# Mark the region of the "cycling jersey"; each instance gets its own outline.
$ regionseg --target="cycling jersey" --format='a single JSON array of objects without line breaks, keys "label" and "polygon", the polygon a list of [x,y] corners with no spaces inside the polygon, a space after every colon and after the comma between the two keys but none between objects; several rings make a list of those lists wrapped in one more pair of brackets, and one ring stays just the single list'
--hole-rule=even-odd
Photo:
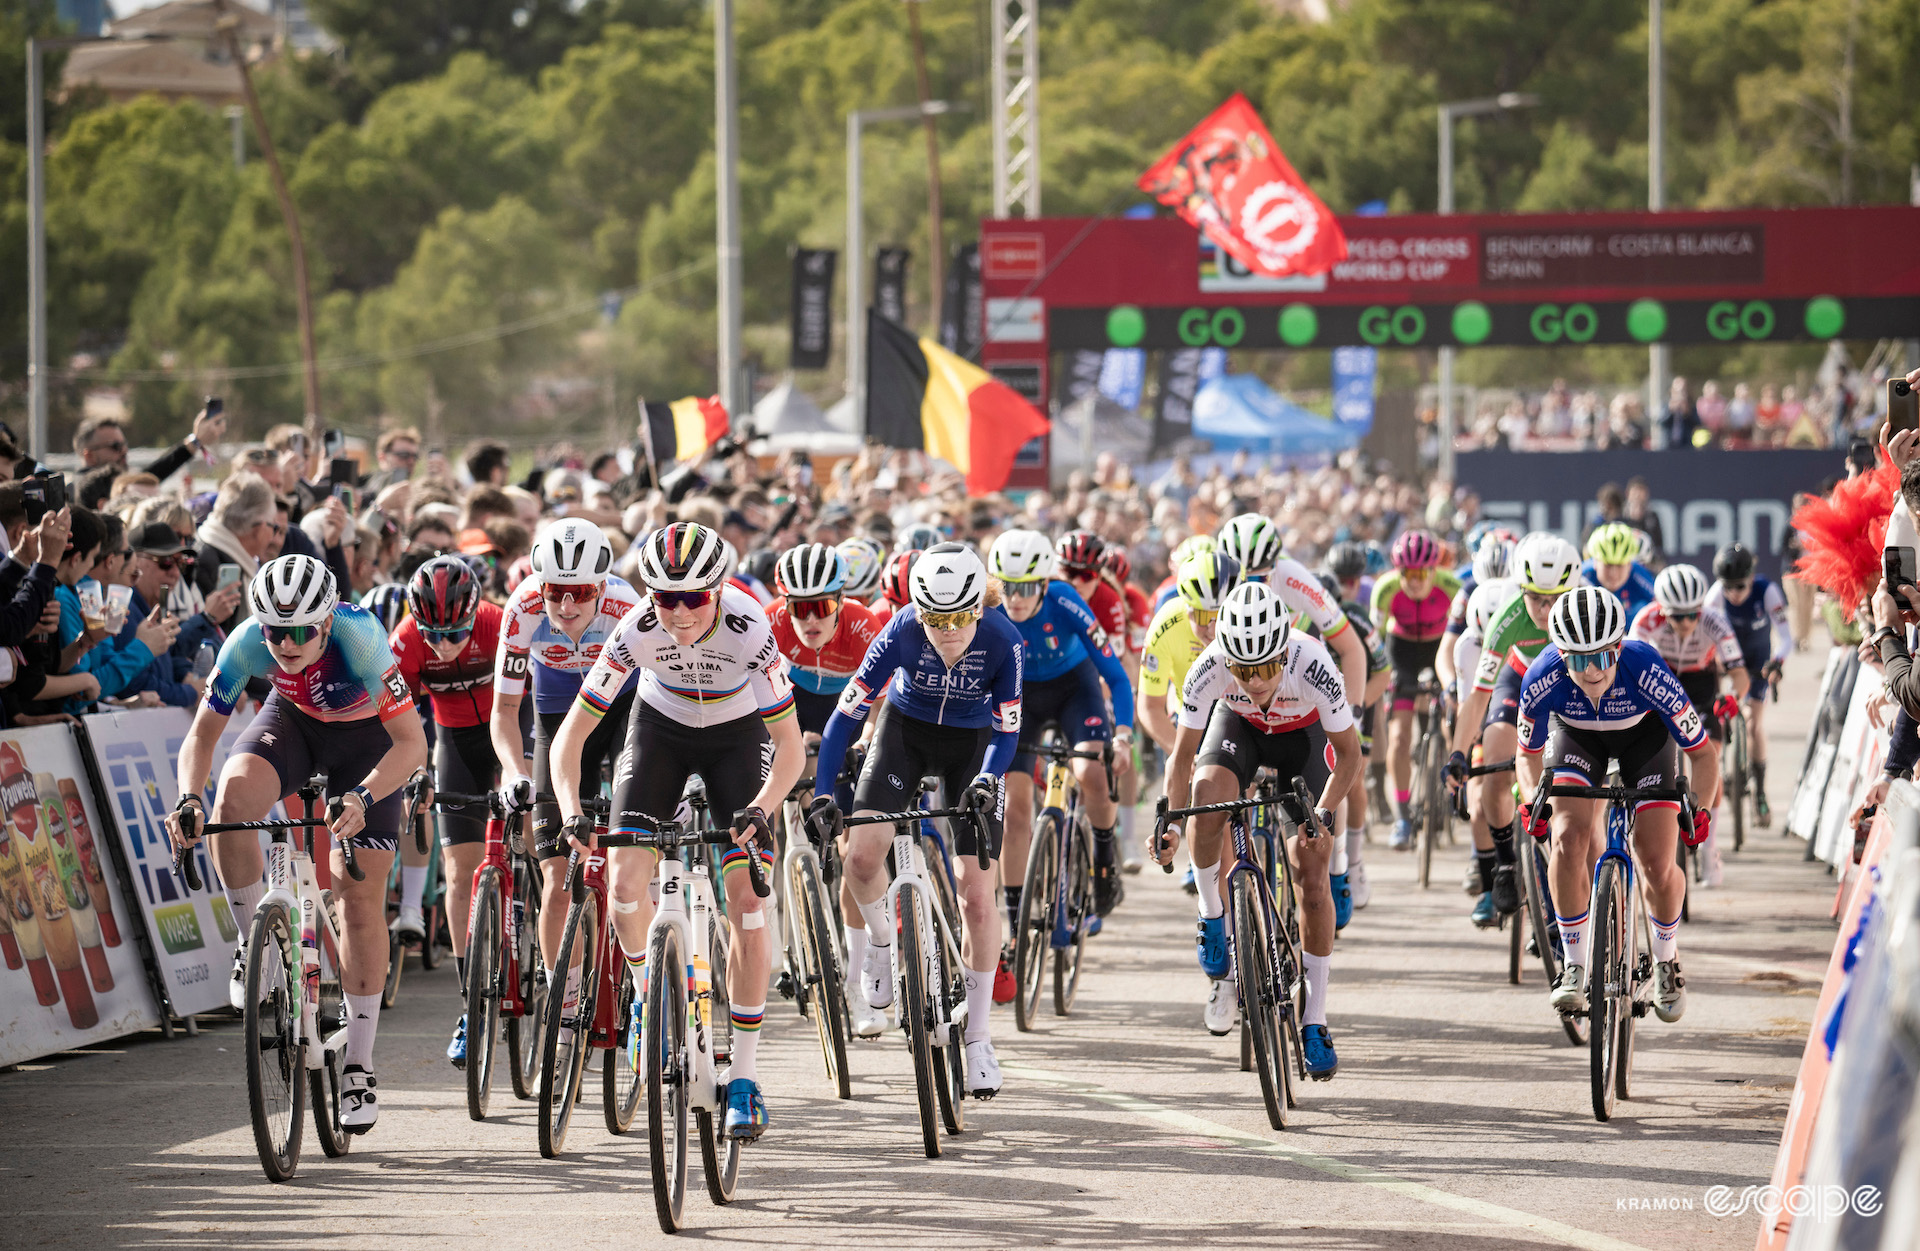
[{"label": "cycling jersey", "polygon": [[881,624],[870,609],[854,600],[843,600],[834,635],[820,648],[811,648],[802,643],[793,625],[785,597],[775,600],[767,615],[776,645],[788,664],[790,678],[796,688],[813,694],[837,695],[858,668],[867,651],[880,632]]},{"label": "cycling jersey", "polygon": [[1341,601],[1339,606],[1361,641],[1366,664],[1366,674],[1369,678],[1388,669],[1390,661],[1385,639],[1374,626],[1365,607],[1357,603]]},{"label": "cycling jersey", "polygon": [[1770,660],[1783,662],[1792,650],[1793,641],[1785,597],[1780,587],[1769,579],[1756,575],[1746,598],[1740,605],[1731,604],[1726,598],[1723,584],[1716,583],[1709,593],[1705,607],[1719,610],[1727,619],[1751,668],[1757,668]]},{"label": "cycling jersey", "polygon": [[1082,597],[1100,629],[1120,646],[1124,646],[1128,633],[1128,615],[1125,600],[1107,578],[1101,577],[1095,581],[1090,594]]},{"label": "cycling jersey", "polygon": [[1122,585],[1120,589],[1124,597],[1127,611],[1128,626],[1126,648],[1137,657],[1143,650],[1147,631],[1154,614],[1154,610],[1141,588],[1129,582]]},{"label": "cycling jersey", "polygon": [[1449,571],[1435,568],[1426,594],[1418,599],[1405,586],[1404,571],[1393,569],[1375,583],[1371,600],[1371,612],[1375,625],[1384,633],[1393,637],[1422,642],[1438,639],[1444,634],[1452,599],[1459,586],[1458,579]]},{"label": "cycling jersey", "polygon": [[1464,585],[1455,600],[1455,618],[1449,622],[1449,632],[1455,634],[1454,657],[1458,692],[1462,699],[1471,686],[1483,650],[1487,628],[1496,612],[1520,587],[1515,579],[1495,579],[1476,586],[1469,592]]},{"label": "cycling jersey", "polygon": [[1525,674],[1517,724],[1521,750],[1535,755],[1545,747],[1554,718],[1577,731],[1609,733],[1632,729],[1653,713],[1664,722],[1672,738],[1683,750],[1694,751],[1707,741],[1703,724],[1679,680],[1649,643],[1628,639],[1611,674],[1613,680],[1596,705],[1574,681],[1557,648],[1550,644],[1534,659]]},{"label": "cycling jersey", "polygon": [[1205,648],[1192,626],[1189,606],[1184,599],[1176,597],[1156,613],[1147,633],[1141,664],[1140,680],[1142,693],[1149,697],[1165,700],[1170,689],[1177,692],[1183,689],[1186,677],[1194,661]]},{"label": "cycling jersey", "polygon": [[1535,624],[1527,610],[1524,592],[1516,591],[1494,614],[1484,632],[1484,645],[1474,677],[1473,690],[1491,692],[1503,667],[1523,676],[1531,663],[1548,641],[1546,629]]},{"label": "cycling jersey", "polygon": [[1478,581],[1470,566],[1454,572],[1458,585],[1451,601],[1445,633],[1458,635],[1465,627],[1465,612],[1472,595],[1478,588]]},{"label": "cycling jersey", "polygon": [[266,678],[284,701],[311,718],[325,722],[351,722],[376,717],[383,723],[414,712],[413,702],[379,619],[357,605],[341,604],[334,609],[328,641],[318,660],[298,673],[288,674],[275,662],[258,620],[251,617],[226,638],[206,687],[206,701],[219,715],[230,715],[251,678]]},{"label": "cycling jersey", "polygon": [[582,678],[595,664],[608,637],[643,597],[624,580],[611,575],[605,583],[597,611],[577,641],[552,625],[546,613],[540,579],[530,577],[518,588],[504,611],[496,663],[495,690],[502,695],[523,694],[531,667],[535,708],[538,713],[566,712],[578,694]]},{"label": "cycling jersey", "polygon": [[1674,624],[1659,604],[1655,603],[1642,610],[1633,620],[1630,637],[1652,645],[1669,667],[1680,674],[1712,669],[1716,658],[1727,671],[1746,667],[1739,644],[1723,614],[1711,608],[1703,609],[1691,633],[1684,639],[1680,638]]},{"label": "cycling jersey", "polygon": [[793,715],[792,685],[767,621],[752,594],[730,584],[722,587],[714,620],[707,632],[691,644],[681,645],[672,638],[650,597],[628,612],[605,642],[579,690],[579,703],[596,717],[604,715],[637,672],[636,701],[687,727],[708,727],[739,719],[757,711],[763,721],[772,722]]},{"label": "cycling jersey", "polygon": [[1351,728],[1354,720],[1337,663],[1323,643],[1298,632],[1288,638],[1284,669],[1272,698],[1264,708],[1254,702],[1227,670],[1228,657],[1217,641],[1206,648],[1194,663],[1184,686],[1178,724],[1187,729],[1205,729],[1216,705],[1221,705],[1258,730],[1272,735],[1320,724],[1329,733]]},{"label": "cycling jersey", "polygon": [[[1626,607],[1627,616],[1630,621],[1655,600],[1655,576],[1640,561],[1631,562],[1628,578],[1615,593]],[[1583,583],[1587,585],[1601,586],[1595,562],[1587,559],[1582,565],[1580,572]]]},{"label": "cycling jersey", "polygon": [[1324,639],[1331,639],[1348,626],[1347,619],[1334,596],[1330,595],[1317,577],[1298,561],[1282,555],[1264,579],[1248,579],[1264,581],[1295,614],[1295,625],[1310,626]]},{"label": "cycling jersey", "polygon": [[[1068,582],[1057,580],[1049,582],[1032,617],[1013,623],[1023,642],[1023,681],[1033,685],[1063,678],[1090,658],[1111,691],[1117,723],[1129,726],[1133,724],[1133,695],[1128,677],[1108,641],[1112,636],[1104,633],[1087,604]],[[987,615],[1004,615],[1004,610],[995,610]]]},{"label": "cycling jersey", "polygon": [[[404,680],[415,695],[425,692],[430,702],[434,725],[452,728],[486,724],[491,713],[495,655],[504,611],[497,605],[484,600],[479,604],[470,635],[453,661],[442,660],[427,643],[414,617],[408,616],[392,633],[389,640]],[[449,786],[457,791],[465,788]]]},{"label": "cycling jersey", "polygon": [[1170,601],[1178,595],[1178,578],[1171,574],[1156,587],[1150,598],[1151,609],[1156,616]]}]

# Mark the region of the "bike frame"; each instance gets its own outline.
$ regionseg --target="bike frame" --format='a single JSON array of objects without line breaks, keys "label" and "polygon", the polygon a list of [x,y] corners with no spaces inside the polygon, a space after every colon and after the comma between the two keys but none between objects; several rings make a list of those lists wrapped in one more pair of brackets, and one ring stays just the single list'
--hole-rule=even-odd
[{"label": "bike frame", "polygon": [[[296,1045],[306,1042],[305,1068],[319,1070],[344,1050],[347,1031],[344,1024],[326,1039],[320,1036],[318,1010],[324,959],[334,970],[340,969],[340,931],[330,910],[324,906],[315,862],[312,855],[313,827],[325,825],[314,814],[318,795],[303,787],[302,837],[297,845],[287,836],[294,823],[274,823],[267,852],[266,880],[269,888],[261,904],[280,903],[298,918],[302,992],[300,1013],[295,1017]],[[220,832],[234,826],[208,826],[209,832]]]},{"label": "bike frame", "polygon": [[[718,907],[706,864],[687,866],[680,852],[661,850],[656,881],[661,895],[647,934],[647,949],[652,949],[654,935],[661,930],[673,929],[689,963],[686,972],[689,1047],[683,1070],[689,1081],[687,1090],[688,1108],[713,1113],[723,1106],[718,1073],[722,1063],[732,1057],[718,1053],[713,1015],[712,963],[708,935]],[[649,978],[663,974],[661,970],[648,969]]]},{"label": "bike frame", "polygon": [[1075,759],[1101,759],[1106,764],[1110,788],[1112,784],[1112,750],[1110,741],[1100,753],[1081,751],[1058,740],[1042,746],[1039,753],[1047,757],[1043,803],[1035,813],[1036,826],[1040,818],[1051,815],[1055,818],[1054,859],[1060,870],[1055,873],[1054,898],[1049,904],[1052,921],[1049,945],[1054,951],[1073,946],[1077,932],[1069,926],[1069,840],[1075,836],[1084,804],[1084,798],[1072,772],[1071,761]]},{"label": "bike frame", "polygon": [[[501,941],[504,949],[500,954],[501,966],[500,1013],[523,1018],[529,1009],[521,993],[521,972],[518,959],[519,933],[526,923],[525,900],[519,898],[515,889],[514,859],[516,855],[526,855],[525,849],[515,852],[510,849],[507,833],[509,820],[525,817],[522,811],[503,816],[498,810],[489,810],[484,857],[474,871],[470,899],[478,896],[482,878],[488,868],[496,869],[502,903]],[[471,950],[474,941],[473,924],[479,908],[470,907],[466,950]],[[531,871],[531,880],[538,882],[538,868],[536,864]]]},{"label": "bike frame", "polygon": [[[892,849],[895,872],[884,896],[898,924],[907,924],[907,913],[901,909],[901,895],[910,893],[914,922],[923,934],[932,933],[955,968],[964,967],[960,955],[960,942],[943,910],[932,905],[932,887],[926,876],[926,858],[920,843],[920,822],[897,822]],[[966,1021],[966,1007],[963,1002],[950,1020],[945,1013],[942,995],[934,994],[934,1019],[930,1034],[935,1046],[946,1046],[963,1034]],[[905,1011],[905,979],[899,956],[900,944],[893,944],[891,959],[896,1004]],[[932,943],[922,944],[925,986],[937,987]]]}]

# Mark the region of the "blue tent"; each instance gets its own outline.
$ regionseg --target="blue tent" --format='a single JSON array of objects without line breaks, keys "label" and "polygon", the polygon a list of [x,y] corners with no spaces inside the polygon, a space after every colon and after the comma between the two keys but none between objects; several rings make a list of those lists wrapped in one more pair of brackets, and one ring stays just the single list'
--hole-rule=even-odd
[{"label": "blue tent", "polygon": [[1192,432],[1195,437],[1209,440],[1216,451],[1247,450],[1251,452],[1284,455],[1337,453],[1351,448],[1358,441],[1357,434],[1280,396],[1254,375],[1226,375],[1207,382],[1197,393],[1192,407]]}]

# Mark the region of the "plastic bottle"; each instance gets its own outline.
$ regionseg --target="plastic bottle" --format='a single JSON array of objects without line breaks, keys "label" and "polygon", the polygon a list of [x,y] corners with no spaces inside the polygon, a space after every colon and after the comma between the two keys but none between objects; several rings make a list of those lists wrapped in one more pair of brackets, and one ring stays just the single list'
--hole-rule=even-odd
[{"label": "plastic bottle", "polygon": [[102,932],[87,883],[87,877],[54,776],[44,772],[33,775],[54,864],[95,991],[104,993],[113,989],[114,980],[104,952]]},{"label": "plastic bottle", "polygon": [[104,879],[104,868],[101,852],[94,840],[84,802],[75,782],[70,779],[60,779],[58,787],[68,825],[72,832],[85,874],[86,883],[105,945],[109,947],[119,946],[121,941],[109,891]]},{"label": "plastic bottle", "polygon": [[38,921],[39,931],[74,1028],[86,1031],[98,1023],[98,1012],[92,998],[78,936],[65,889],[55,863],[52,842],[42,822],[37,790],[16,745],[0,740],[0,807],[6,808],[13,827],[16,852],[25,871]]}]

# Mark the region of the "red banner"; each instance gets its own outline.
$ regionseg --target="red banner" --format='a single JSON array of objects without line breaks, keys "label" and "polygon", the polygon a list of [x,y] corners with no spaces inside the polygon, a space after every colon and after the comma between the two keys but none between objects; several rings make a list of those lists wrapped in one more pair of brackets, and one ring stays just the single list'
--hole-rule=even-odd
[{"label": "red banner", "polygon": [[1245,96],[1237,92],[1142,175],[1138,187],[1170,206],[1255,273],[1275,278],[1319,275],[1348,256],[1346,240],[1337,220],[1294,170]]}]

